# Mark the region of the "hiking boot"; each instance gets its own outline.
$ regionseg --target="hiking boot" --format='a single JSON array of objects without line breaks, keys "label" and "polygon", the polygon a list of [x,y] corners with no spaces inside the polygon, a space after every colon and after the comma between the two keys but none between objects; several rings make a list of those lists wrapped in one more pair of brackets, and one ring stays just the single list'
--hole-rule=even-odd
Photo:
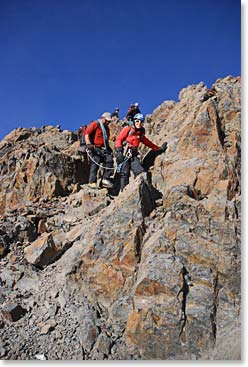
[{"label": "hiking boot", "polygon": [[88,186],[89,188],[94,189],[98,189],[98,187],[97,183],[93,182],[91,183],[89,183]]},{"label": "hiking boot", "polygon": [[112,188],[113,186],[113,185],[110,180],[106,179],[103,179],[102,182],[102,186],[106,188]]}]

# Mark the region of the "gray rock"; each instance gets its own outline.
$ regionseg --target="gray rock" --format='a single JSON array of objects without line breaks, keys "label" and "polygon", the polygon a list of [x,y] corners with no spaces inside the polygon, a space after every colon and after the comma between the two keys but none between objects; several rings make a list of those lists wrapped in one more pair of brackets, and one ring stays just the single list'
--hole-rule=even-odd
[{"label": "gray rock", "polygon": [[4,318],[12,322],[18,321],[21,318],[25,315],[27,311],[19,304],[15,303],[10,303],[10,302],[8,303],[3,305],[2,312],[2,316],[3,314]]}]

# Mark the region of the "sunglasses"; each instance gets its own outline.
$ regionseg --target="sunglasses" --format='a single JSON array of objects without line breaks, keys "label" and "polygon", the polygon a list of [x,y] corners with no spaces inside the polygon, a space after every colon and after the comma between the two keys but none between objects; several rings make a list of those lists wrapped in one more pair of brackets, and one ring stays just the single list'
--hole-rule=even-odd
[{"label": "sunglasses", "polygon": [[138,119],[135,119],[134,122],[141,122],[142,124],[142,121]]}]

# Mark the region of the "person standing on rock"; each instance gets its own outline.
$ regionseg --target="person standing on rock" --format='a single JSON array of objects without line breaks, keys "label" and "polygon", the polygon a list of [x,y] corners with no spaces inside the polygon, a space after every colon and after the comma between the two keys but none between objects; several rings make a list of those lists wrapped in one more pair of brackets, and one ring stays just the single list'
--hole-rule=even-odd
[{"label": "person standing on rock", "polygon": [[138,102],[130,104],[128,111],[124,119],[122,124],[123,126],[132,125],[133,123],[134,116],[139,113],[141,113],[140,109],[139,108],[139,103]]},{"label": "person standing on rock", "polygon": [[111,114],[108,112],[104,112],[101,117],[101,118],[96,121],[91,122],[87,127],[85,131],[85,138],[86,148],[91,162],[89,180],[89,187],[93,189],[97,189],[97,174],[100,166],[104,168],[103,178],[102,182],[102,186],[108,188],[112,188],[113,186],[112,182],[110,181],[110,177],[113,172],[113,155],[112,150],[109,145],[109,141],[110,131],[108,125],[111,121]]},{"label": "person standing on rock", "polygon": [[145,130],[143,126],[144,118],[143,114],[139,113],[134,116],[134,126],[126,126],[121,130],[120,134],[116,137],[115,148],[116,154],[117,170],[120,174],[120,190],[123,191],[124,187],[129,183],[130,171],[132,170],[135,176],[139,175],[141,173],[146,171],[140,161],[138,154],[138,149],[140,142],[152,149],[158,155],[164,152],[167,147],[167,143],[165,143],[160,147],[151,142],[145,135]]},{"label": "person standing on rock", "polygon": [[114,119],[119,120],[119,108],[115,108],[112,114],[111,113],[111,118],[116,118]]}]

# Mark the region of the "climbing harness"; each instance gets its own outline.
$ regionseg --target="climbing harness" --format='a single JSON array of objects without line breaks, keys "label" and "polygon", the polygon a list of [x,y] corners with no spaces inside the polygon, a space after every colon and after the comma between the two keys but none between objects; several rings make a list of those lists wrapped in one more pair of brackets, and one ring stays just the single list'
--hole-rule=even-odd
[{"label": "climbing harness", "polygon": [[[126,141],[126,145],[124,148],[123,156],[125,157],[123,161],[116,167],[106,167],[100,163],[96,162],[92,156],[91,157],[89,149],[86,148],[86,152],[89,159],[94,163],[101,168],[108,170],[115,170],[114,173],[115,176],[115,172],[120,173],[123,165],[133,156],[132,150],[128,145]],[[107,134],[103,124],[101,120],[99,119],[98,121],[102,129],[104,140],[104,146],[107,151],[108,148],[109,147]],[[131,135],[132,131],[132,128],[130,128],[128,135],[128,136]]]},{"label": "climbing harness", "polygon": [[115,167],[107,167],[103,166],[100,162],[100,164],[94,160],[92,156],[91,157],[89,149],[86,149],[86,152],[90,160],[95,163],[95,164],[101,168],[111,170],[115,169]]},{"label": "climbing harness", "polygon": [[[96,162],[92,156],[91,157],[89,149],[86,149],[87,156],[88,156],[91,161],[101,168],[108,170],[116,170],[117,173],[120,173],[122,167],[124,163],[125,163],[132,157],[132,153],[131,148],[128,148],[127,152],[125,154],[125,159],[116,167],[106,167],[100,163]],[[115,175],[115,172],[114,173]]]},{"label": "climbing harness", "polygon": [[129,159],[130,158],[126,158],[122,161],[124,162],[122,162],[117,166],[116,171],[118,173],[120,173],[123,165],[125,164],[123,163],[126,163]]},{"label": "climbing harness", "polygon": [[131,158],[132,158],[132,152],[131,148],[127,145],[125,149],[124,147],[124,151],[123,154],[125,158],[124,159],[117,167],[116,170],[117,173],[120,173],[123,165]]}]

